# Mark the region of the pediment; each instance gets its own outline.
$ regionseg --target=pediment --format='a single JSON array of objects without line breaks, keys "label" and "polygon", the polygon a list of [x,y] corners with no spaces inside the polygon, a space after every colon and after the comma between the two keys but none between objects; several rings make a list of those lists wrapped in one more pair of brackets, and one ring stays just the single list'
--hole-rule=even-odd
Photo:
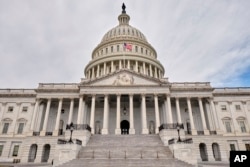
[{"label": "pediment", "polygon": [[140,85],[147,86],[145,85],[152,86],[157,85],[168,84],[167,80],[166,79],[164,80],[157,79],[143,75],[133,72],[125,70],[111,74],[111,75],[104,76],[104,77],[81,83],[84,85],[103,86],[135,86]]}]

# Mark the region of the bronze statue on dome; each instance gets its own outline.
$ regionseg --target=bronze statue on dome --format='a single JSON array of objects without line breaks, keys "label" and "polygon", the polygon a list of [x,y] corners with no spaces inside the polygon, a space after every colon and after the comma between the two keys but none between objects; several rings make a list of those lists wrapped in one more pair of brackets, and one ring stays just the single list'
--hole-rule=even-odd
[{"label": "bronze statue on dome", "polygon": [[126,9],[125,11],[126,7],[124,3],[122,5],[122,13],[126,13]]}]

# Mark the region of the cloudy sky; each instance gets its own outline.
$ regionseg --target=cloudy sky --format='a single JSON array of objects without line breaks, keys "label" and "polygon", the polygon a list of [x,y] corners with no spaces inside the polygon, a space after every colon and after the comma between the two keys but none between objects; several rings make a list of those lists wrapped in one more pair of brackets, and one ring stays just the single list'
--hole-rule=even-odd
[{"label": "cloudy sky", "polygon": [[121,11],[122,1],[127,5],[127,13],[131,16],[130,24],[143,32],[158,54],[158,58],[165,68],[165,76],[172,82],[210,82],[213,87],[235,87],[250,86],[250,0],[244,0],[100,0],[94,0],[88,1],[76,0],[0,0],[0,88],[36,88],[39,83],[65,83],[80,82],[80,78],[84,78],[84,68],[90,60],[92,51],[97,45],[108,30],[119,24],[117,18]]}]

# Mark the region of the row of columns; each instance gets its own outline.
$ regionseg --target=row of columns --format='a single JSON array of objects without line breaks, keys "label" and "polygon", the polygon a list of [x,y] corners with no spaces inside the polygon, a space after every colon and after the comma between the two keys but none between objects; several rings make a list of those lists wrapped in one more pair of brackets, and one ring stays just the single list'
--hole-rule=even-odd
[{"label": "row of columns", "polygon": [[[90,78],[92,79],[100,77],[102,75],[106,75],[107,73],[107,62],[104,62],[103,65],[103,69],[102,67],[103,72],[101,74],[100,68],[101,70],[100,64],[97,65],[97,70],[96,68],[95,70],[96,66],[88,70],[88,74],[87,75],[90,80]],[[151,64],[149,64],[148,68],[149,72],[146,72],[146,64],[144,61],[142,64],[142,71],[141,71],[142,74],[152,76],[150,77],[160,78],[162,77],[162,73],[160,69],[158,69],[155,65],[154,68],[154,74],[153,72],[153,68]],[[129,60],[119,60],[119,70],[122,69],[122,64],[125,64],[125,68],[126,66],[129,70],[130,68],[131,61]],[[114,65],[114,61],[111,61],[110,70],[111,73],[115,71]],[[135,65],[134,69],[132,69],[136,72],[141,72],[140,71],[138,71],[138,61],[135,61],[134,65]]]},{"label": "row of columns", "polygon": [[[146,103],[146,95],[142,93],[141,98],[141,110],[142,134],[148,134],[149,132],[147,124]],[[103,125],[102,134],[108,134],[109,110],[109,105],[108,100],[109,96],[107,93],[104,97]],[[129,134],[135,134],[134,123],[133,98],[133,94],[129,94],[129,119],[130,125]],[[166,112],[164,116],[166,121],[171,124],[173,123],[172,109],[171,104],[171,100],[169,95],[166,95],[166,98],[164,102],[165,106],[165,110]],[[115,134],[121,134],[120,124],[121,118],[120,112],[121,104],[121,94],[117,94],[116,105],[117,103],[116,112],[116,125]],[[95,131],[95,107],[96,95],[92,95],[91,103],[90,122],[91,131],[94,135]],[[160,119],[159,110],[158,95],[154,93],[155,120],[155,132],[157,133],[159,132],[158,128],[160,125]],[[51,103],[51,98],[47,98],[47,103],[44,120],[43,126],[40,135],[43,136],[47,133],[46,132],[48,121]],[[79,97],[79,106],[78,111],[77,124],[82,124],[83,122],[85,103],[83,96]],[[190,121],[191,131],[193,135],[196,135],[197,133],[194,123],[194,121],[192,112],[191,99],[186,97],[187,101],[188,112]],[[58,135],[63,100],[62,97],[59,101],[57,115],[56,119],[55,126],[53,133],[54,136]],[[201,117],[203,129],[205,134],[209,134],[207,127],[202,101],[202,98],[198,98],[198,102],[200,110]],[[30,130],[33,132],[38,111],[40,100],[41,99],[37,99],[35,105]],[[212,99],[210,99],[211,112],[214,122],[216,130],[220,129],[217,119],[214,103]],[[180,110],[179,98],[175,98],[175,102],[177,114],[177,119],[178,123],[182,123],[181,115]],[[73,112],[74,104],[74,99],[70,99],[70,107],[68,121],[69,125],[72,121]]]}]

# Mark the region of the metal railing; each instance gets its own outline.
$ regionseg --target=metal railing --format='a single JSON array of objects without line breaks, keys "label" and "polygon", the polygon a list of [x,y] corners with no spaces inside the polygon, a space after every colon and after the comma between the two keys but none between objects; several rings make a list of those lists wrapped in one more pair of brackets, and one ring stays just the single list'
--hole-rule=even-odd
[{"label": "metal railing", "polygon": [[170,123],[166,124],[162,124],[159,128],[159,132],[160,131],[163,129],[177,129],[178,126],[180,129],[184,129],[184,125],[179,123],[175,123],[169,124]]},{"label": "metal railing", "polygon": [[[57,140],[57,144],[66,144],[70,142],[68,140],[65,140],[65,139],[59,139]],[[78,139],[73,140],[73,143],[77,144],[77,145],[82,145],[82,141]],[[75,141],[75,142],[74,142]]]},{"label": "metal railing", "polygon": [[173,139],[168,140],[168,144],[171,145],[171,144],[180,143],[189,144],[193,143],[193,142],[192,138],[186,138],[182,139],[179,141],[175,138],[171,138]]}]

